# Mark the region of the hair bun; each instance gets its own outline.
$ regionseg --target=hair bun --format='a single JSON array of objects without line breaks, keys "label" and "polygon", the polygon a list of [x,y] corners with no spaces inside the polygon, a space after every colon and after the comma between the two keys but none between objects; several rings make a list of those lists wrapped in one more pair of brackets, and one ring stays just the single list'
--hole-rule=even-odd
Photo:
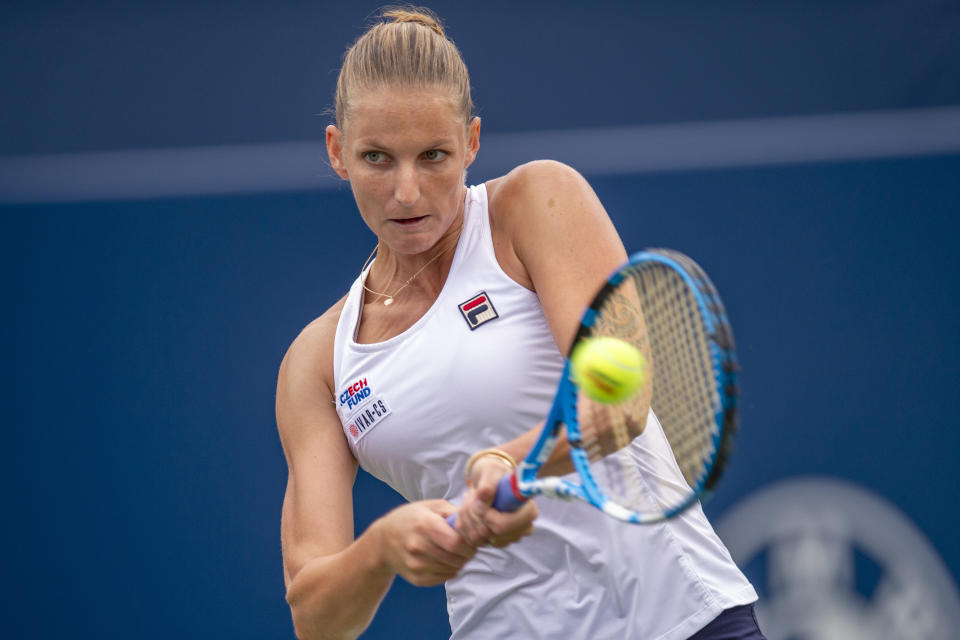
[{"label": "hair bun", "polygon": [[406,6],[404,7],[388,7],[383,9],[382,17],[396,23],[416,23],[427,27],[442,37],[446,37],[445,33],[438,16],[428,9],[423,7]]},{"label": "hair bun", "polygon": [[428,88],[442,90],[454,101],[457,115],[466,124],[472,123],[473,109],[468,71],[460,53],[452,39],[446,36],[439,17],[430,10],[410,5],[382,7],[367,29],[346,51],[337,81],[335,100],[336,125],[342,130],[349,117],[351,96],[368,89],[397,88]]}]

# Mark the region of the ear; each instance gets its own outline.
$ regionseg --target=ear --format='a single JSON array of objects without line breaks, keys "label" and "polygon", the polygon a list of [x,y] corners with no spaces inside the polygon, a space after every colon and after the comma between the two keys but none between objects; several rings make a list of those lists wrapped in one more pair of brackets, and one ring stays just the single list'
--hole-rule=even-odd
[{"label": "ear", "polygon": [[481,121],[479,117],[474,117],[468,125],[467,140],[467,147],[465,168],[469,167],[473,162],[479,150],[479,137],[481,126]]},{"label": "ear", "polygon": [[328,125],[325,130],[326,136],[326,144],[329,160],[332,167],[339,177],[345,180],[349,180],[346,167],[343,161],[342,132],[333,125]]}]

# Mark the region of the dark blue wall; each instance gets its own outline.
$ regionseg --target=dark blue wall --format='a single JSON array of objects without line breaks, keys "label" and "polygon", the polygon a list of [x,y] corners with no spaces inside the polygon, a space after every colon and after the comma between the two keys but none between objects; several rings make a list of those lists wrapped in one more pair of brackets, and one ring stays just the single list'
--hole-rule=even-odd
[{"label": "dark blue wall", "polygon": [[[439,0],[428,4],[444,18],[470,69],[475,98],[487,132],[775,116],[960,104],[960,4],[952,0],[852,0],[765,2],[754,0],[621,1],[539,0],[486,0],[481,3]],[[317,138],[332,96],[342,53],[382,3],[303,0],[211,2],[178,0],[127,2],[112,0],[7,0],[0,5],[0,87],[5,88],[0,110],[0,154],[284,141]]]}]

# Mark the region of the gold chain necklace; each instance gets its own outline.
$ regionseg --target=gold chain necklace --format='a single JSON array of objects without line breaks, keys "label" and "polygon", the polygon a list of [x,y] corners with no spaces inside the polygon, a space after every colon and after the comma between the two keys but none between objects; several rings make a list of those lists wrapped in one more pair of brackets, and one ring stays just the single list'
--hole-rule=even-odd
[{"label": "gold chain necklace", "polygon": [[[394,303],[394,298],[405,288],[431,264],[448,251],[457,243],[453,243],[452,245],[445,248],[428,261],[409,278],[392,294],[375,291],[366,286],[365,279],[362,283],[363,288],[369,293],[377,295],[378,299],[385,297],[384,306],[389,306]],[[364,263],[361,272],[361,278],[363,278],[363,274],[373,257],[377,252],[379,248],[379,241]]]}]

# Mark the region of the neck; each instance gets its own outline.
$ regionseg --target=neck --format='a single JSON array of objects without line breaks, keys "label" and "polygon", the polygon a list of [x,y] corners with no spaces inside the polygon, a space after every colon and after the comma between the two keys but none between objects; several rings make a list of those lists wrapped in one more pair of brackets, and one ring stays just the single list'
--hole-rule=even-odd
[{"label": "neck", "polygon": [[371,259],[376,255],[376,260],[370,270],[363,287],[374,296],[372,302],[383,300],[388,306],[393,304],[395,296],[402,297],[411,293],[410,289],[420,289],[432,285],[439,290],[442,285],[443,276],[450,264],[452,251],[458,243],[464,217],[461,210],[461,215],[431,248],[419,254],[408,255],[398,254],[390,250],[388,245],[378,243],[360,271],[365,270]]}]

